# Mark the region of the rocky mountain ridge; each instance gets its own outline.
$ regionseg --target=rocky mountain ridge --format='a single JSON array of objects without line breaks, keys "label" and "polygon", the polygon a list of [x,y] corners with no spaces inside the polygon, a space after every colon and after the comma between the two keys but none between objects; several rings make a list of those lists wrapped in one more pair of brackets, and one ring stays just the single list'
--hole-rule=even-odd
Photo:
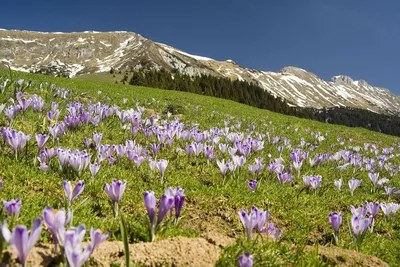
[{"label": "rocky mountain ridge", "polygon": [[51,33],[11,30],[0,30],[0,65],[9,66],[15,70],[36,72],[73,77],[77,75],[100,72],[106,72],[113,68],[118,70],[133,69],[159,69],[164,68],[172,73],[177,72],[193,76],[204,75],[213,75],[219,77],[226,77],[255,83],[272,94],[284,98],[294,106],[319,108],[328,107],[347,107],[364,109],[379,113],[392,114],[397,114],[400,109],[400,97],[393,94],[388,89],[370,86],[365,80],[353,81],[350,77],[341,75],[335,76],[330,81],[325,81],[312,73],[297,67],[285,67],[279,72],[268,72],[242,67],[231,60],[219,61],[204,57],[189,54],[165,44],[154,42],[138,34],[130,32],[97,32]]}]

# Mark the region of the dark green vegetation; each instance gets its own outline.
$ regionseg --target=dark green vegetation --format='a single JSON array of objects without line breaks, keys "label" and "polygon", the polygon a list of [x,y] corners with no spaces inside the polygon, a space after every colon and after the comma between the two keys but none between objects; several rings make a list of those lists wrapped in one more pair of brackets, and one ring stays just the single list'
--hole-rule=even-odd
[{"label": "dark green vegetation", "polygon": [[[265,171],[261,174],[262,184],[253,194],[247,187],[247,181],[252,178],[246,167],[237,175],[228,177],[223,186],[221,174],[215,163],[200,157],[197,166],[194,158],[188,159],[185,153],[175,151],[178,146],[182,148],[182,144],[174,143],[171,149],[163,149],[157,157],[170,160],[165,176],[165,185],[161,184],[157,173],[151,173],[147,162],[137,169],[125,157],[113,166],[104,164],[92,183],[88,170],[78,177],[59,171],[57,162],[51,163],[49,172],[43,172],[33,163],[37,148],[33,137],[21,159],[17,162],[9,148],[2,146],[0,153],[0,169],[4,185],[0,193],[1,198],[7,200],[18,197],[22,198],[22,208],[17,223],[30,225],[33,218],[41,214],[46,205],[59,209],[66,206],[61,184],[63,180],[85,180],[87,184],[83,194],[74,202],[74,223],[81,223],[110,231],[110,240],[121,240],[118,220],[114,219],[111,204],[103,189],[104,182],[110,182],[112,178],[128,181],[127,189],[120,206],[120,213],[124,214],[130,242],[148,241],[148,219],[143,202],[143,193],[147,190],[153,190],[160,198],[165,186],[180,186],[185,190],[186,202],[183,208],[183,217],[178,228],[167,223],[157,238],[162,239],[174,236],[200,236],[201,230],[208,227],[236,239],[236,244],[225,249],[219,262],[220,266],[235,266],[239,254],[249,252],[255,255],[255,266],[309,265],[314,266],[332,263],[327,259],[321,259],[314,253],[303,250],[305,246],[333,246],[332,230],[328,221],[328,213],[335,210],[343,213],[343,224],[340,230],[340,248],[356,250],[347,226],[350,219],[350,205],[358,205],[367,201],[399,202],[399,196],[393,196],[389,199],[381,189],[372,194],[366,171],[358,171],[352,168],[339,172],[333,162],[311,167],[305,162],[301,172],[305,175],[321,175],[323,179],[322,185],[315,194],[312,190],[305,189],[301,180],[288,184],[281,184],[274,174]],[[134,108],[137,102],[146,108],[147,115],[155,112],[161,114],[165,120],[167,112],[175,113],[185,125],[198,123],[201,130],[224,126],[223,120],[230,120],[232,126],[241,121],[240,131],[248,134],[247,125],[253,125],[258,133],[270,132],[272,136],[286,136],[294,148],[302,138],[310,144],[316,141],[311,132],[321,132],[326,137],[313,153],[334,152],[349,146],[363,146],[364,142],[374,143],[381,149],[399,142],[398,138],[362,129],[333,125],[279,114],[226,100],[182,92],[93,81],[85,81],[13,72],[13,79],[21,78],[35,81],[27,90],[27,94],[37,94],[42,96],[48,106],[53,101],[59,101],[47,89],[50,84],[71,90],[71,98],[60,102],[61,118],[66,114],[65,105],[72,100],[84,103],[100,101],[125,109]],[[375,225],[375,232],[366,236],[360,252],[376,256],[392,265],[400,263],[400,223],[397,215],[385,223],[381,211]],[[132,137],[129,129],[122,129],[118,118],[110,117],[96,127],[89,125],[69,131],[56,142],[48,141],[47,146],[84,150],[83,137],[92,137],[93,132],[103,132],[103,144],[122,144]],[[244,232],[237,213],[243,208],[249,209],[253,205],[271,211],[271,220],[284,232],[278,243],[264,243],[259,240],[246,243]],[[27,134],[48,133],[45,113],[34,113],[30,108],[24,115],[20,114],[13,120],[12,127]],[[274,158],[280,157],[276,146],[265,142],[265,149],[247,159],[247,163],[254,163],[254,157],[263,157],[265,163],[269,163],[268,153]],[[351,197],[346,182],[353,177],[364,181]],[[134,140],[144,146],[158,142],[154,136],[147,143],[142,133],[138,133]],[[9,97],[15,97],[11,90],[0,95],[0,103],[8,103]],[[341,193],[334,187],[333,181],[341,178],[345,181]],[[50,234],[44,230],[40,241],[51,242]],[[389,185],[399,188],[400,182],[397,176],[392,178]],[[286,165],[290,163],[289,152],[286,148],[282,155]],[[0,126],[9,126],[3,113],[0,117]],[[0,76],[8,77],[8,71],[0,70]],[[344,138],[344,144],[340,145],[337,140],[339,136]],[[39,82],[48,82],[42,89],[38,88]],[[380,176],[389,177],[388,172],[383,169]],[[95,150],[89,150],[90,154],[95,155]],[[392,162],[400,164],[396,157]],[[123,98],[128,100],[124,105]]]},{"label": "dark green vegetation", "polygon": [[[192,77],[175,73],[172,79],[171,73],[163,70],[157,71],[133,71],[129,83],[133,85],[161,88],[171,90],[183,91],[226,99],[256,107],[288,115],[336,124],[354,127],[361,127],[380,132],[397,136],[400,136],[400,117],[380,114],[365,110],[350,108],[338,108],[318,109],[291,107],[283,98],[275,97],[257,85],[242,81],[235,80],[233,81],[227,78],[218,78],[211,76],[200,76]],[[121,80],[126,83],[129,77],[126,73]]]}]

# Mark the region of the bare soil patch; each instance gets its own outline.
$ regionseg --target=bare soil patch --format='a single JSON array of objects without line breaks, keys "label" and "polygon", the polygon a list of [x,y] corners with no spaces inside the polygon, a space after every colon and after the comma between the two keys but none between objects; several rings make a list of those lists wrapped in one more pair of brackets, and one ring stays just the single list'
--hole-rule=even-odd
[{"label": "bare soil patch", "polygon": [[[214,266],[220,256],[220,249],[217,245],[213,245],[203,238],[195,238],[177,237],[150,243],[139,243],[130,245],[130,256],[132,262],[141,264],[147,266]],[[104,242],[95,250],[88,265],[107,266],[114,264],[124,266],[124,261],[123,246],[122,242],[114,241],[116,242]],[[59,261],[58,256],[53,253],[53,245],[47,244],[39,244],[31,252],[28,258],[28,266],[56,266]],[[4,255],[2,266],[20,266],[17,262],[16,254],[9,248]]]},{"label": "bare soil patch", "polygon": [[[326,259],[338,266],[344,266],[342,267],[349,266],[380,266],[389,267],[390,265],[376,257],[363,254],[355,251],[347,250],[337,247],[331,246],[333,247],[329,247],[319,246],[318,249],[318,254],[321,258]],[[315,246],[310,246],[306,249],[310,251],[315,251]]]}]

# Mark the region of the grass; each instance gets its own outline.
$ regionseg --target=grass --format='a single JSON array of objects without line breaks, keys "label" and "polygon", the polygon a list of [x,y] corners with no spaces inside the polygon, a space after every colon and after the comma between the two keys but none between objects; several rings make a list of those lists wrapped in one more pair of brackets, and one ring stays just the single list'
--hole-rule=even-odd
[{"label": "grass", "polygon": [[[321,259],[314,254],[301,248],[308,246],[329,246],[333,244],[332,229],[328,221],[328,213],[339,210],[344,215],[340,235],[339,247],[355,250],[347,225],[350,218],[350,205],[358,205],[366,201],[399,202],[399,196],[392,196],[390,200],[381,189],[372,194],[367,172],[353,169],[338,171],[336,162],[329,162],[312,167],[305,161],[301,175],[321,175],[323,179],[322,186],[315,192],[305,189],[301,178],[289,184],[280,184],[275,175],[264,170],[259,178],[262,179],[261,186],[253,193],[247,188],[247,181],[253,178],[246,167],[234,176],[229,175],[224,185],[217,165],[201,156],[197,164],[193,157],[189,161],[185,152],[175,152],[178,146],[184,149],[184,143],[176,140],[170,149],[163,148],[157,158],[170,160],[165,176],[165,184],[161,184],[157,172],[151,173],[147,162],[138,169],[125,157],[110,167],[105,161],[92,183],[89,171],[85,171],[80,177],[59,171],[57,161],[51,160],[49,173],[39,170],[34,160],[37,148],[34,139],[34,133],[48,133],[45,112],[37,113],[30,108],[24,115],[20,114],[13,120],[11,127],[33,136],[20,160],[16,161],[9,147],[3,145],[0,152],[0,175],[4,184],[0,197],[5,200],[21,197],[22,207],[17,223],[31,225],[33,218],[40,215],[46,205],[59,209],[66,206],[62,184],[63,180],[83,180],[87,182],[84,192],[73,204],[74,214],[74,224],[82,223],[97,228],[103,227],[110,232],[110,240],[121,240],[118,220],[113,218],[112,206],[103,189],[104,184],[114,178],[127,181],[128,185],[120,206],[120,213],[124,214],[130,242],[149,241],[148,230],[148,219],[143,201],[143,193],[147,190],[153,190],[160,199],[165,187],[180,186],[185,190],[186,200],[183,209],[183,217],[178,227],[166,223],[157,238],[162,239],[175,236],[197,237],[201,235],[200,226],[208,222],[210,227],[237,239],[236,245],[225,248],[217,266],[234,266],[240,253],[247,252],[255,254],[255,266],[306,265],[331,265],[330,259]],[[146,108],[145,117],[156,113],[167,119],[167,111],[171,112],[187,125],[197,125],[202,131],[216,127],[224,127],[224,120],[229,120],[232,126],[241,123],[237,131],[255,136],[269,132],[271,136],[288,137],[292,148],[296,147],[302,138],[309,144],[318,143],[316,150],[310,152],[310,156],[357,146],[364,147],[365,142],[376,144],[381,149],[399,143],[398,138],[362,129],[327,124],[283,115],[247,106],[227,100],[181,92],[116,84],[99,81],[57,78],[42,75],[13,72],[13,79],[21,78],[34,81],[33,85],[27,88],[26,93],[42,95],[49,107],[52,101],[60,101],[61,119],[66,114],[65,105],[71,101],[108,103],[123,109],[135,108],[137,102]],[[158,142],[154,135],[147,142],[142,132],[132,137],[129,129],[123,129],[119,119],[114,116],[104,120],[96,127],[91,125],[79,127],[75,130],[67,132],[55,142],[50,141],[45,145],[84,150],[83,137],[92,138],[93,131],[103,133],[103,144],[124,144],[126,139],[132,139],[143,146],[149,148],[149,144]],[[400,224],[397,216],[385,223],[381,212],[376,222],[374,234],[367,234],[359,252],[378,257],[392,265],[400,263]],[[279,242],[244,241],[244,231],[237,214],[242,208],[249,209],[252,205],[270,210],[271,219],[283,232]],[[246,162],[253,164],[256,157],[262,157],[267,164],[271,161],[266,155],[271,154],[272,159],[279,157],[277,146],[265,141],[264,150],[251,154]],[[44,88],[38,89],[40,81],[71,90],[71,98],[66,100],[56,99]],[[347,181],[353,177],[363,180],[353,197],[348,190]],[[14,95],[9,90],[0,95],[0,102],[9,104],[8,99]],[[282,155],[286,167],[290,163],[289,154],[291,150],[284,148]],[[332,181],[343,178],[342,193],[335,188]],[[387,185],[400,188],[398,173]],[[40,241],[51,242],[49,231],[43,231]],[[313,134],[318,131],[327,138],[319,143]],[[3,112],[0,116],[1,127],[9,125]],[[380,171],[381,177],[389,177],[389,172],[384,168]],[[93,162],[96,154],[95,148],[88,150]],[[229,159],[216,148],[217,158]],[[396,156],[389,161],[397,166],[400,162]],[[8,71],[0,70],[0,76],[9,77]],[[364,157],[374,157],[372,153],[362,151]],[[338,137],[344,138],[344,145],[337,142]],[[248,125],[254,126],[254,131],[249,130]],[[397,144],[395,154],[399,153]]]}]

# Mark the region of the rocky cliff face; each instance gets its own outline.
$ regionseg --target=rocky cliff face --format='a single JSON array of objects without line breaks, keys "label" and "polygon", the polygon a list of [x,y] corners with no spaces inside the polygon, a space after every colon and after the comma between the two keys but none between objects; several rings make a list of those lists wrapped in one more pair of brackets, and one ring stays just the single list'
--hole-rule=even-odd
[{"label": "rocky cliff face", "polygon": [[385,88],[374,87],[363,81],[354,81],[348,76],[335,76],[329,81],[323,80],[312,73],[297,67],[285,67],[279,73],[249,69],[238,65],[231,60],[223,61],[217,61],[210,58],[192,55],[164,44],[154,42],[135,33],[127,32],[93,32],[71,33],[50,33],[9,30],[0,30],[0,64],[9,65],[16,70],[38,72],[72,77],[81,74],[100,72],[106,72],[113,68],[118,70],[147,68],[148,69],[165,69],[172,72],[178,72],[192,76],[206,74],[234,79],[244,80],[255,83],[277,96],[283,97],[295,106],[316,108],[340,106],[367,109],[375,112],[397,114],[400,109],[400,97],[395,95]]}]

